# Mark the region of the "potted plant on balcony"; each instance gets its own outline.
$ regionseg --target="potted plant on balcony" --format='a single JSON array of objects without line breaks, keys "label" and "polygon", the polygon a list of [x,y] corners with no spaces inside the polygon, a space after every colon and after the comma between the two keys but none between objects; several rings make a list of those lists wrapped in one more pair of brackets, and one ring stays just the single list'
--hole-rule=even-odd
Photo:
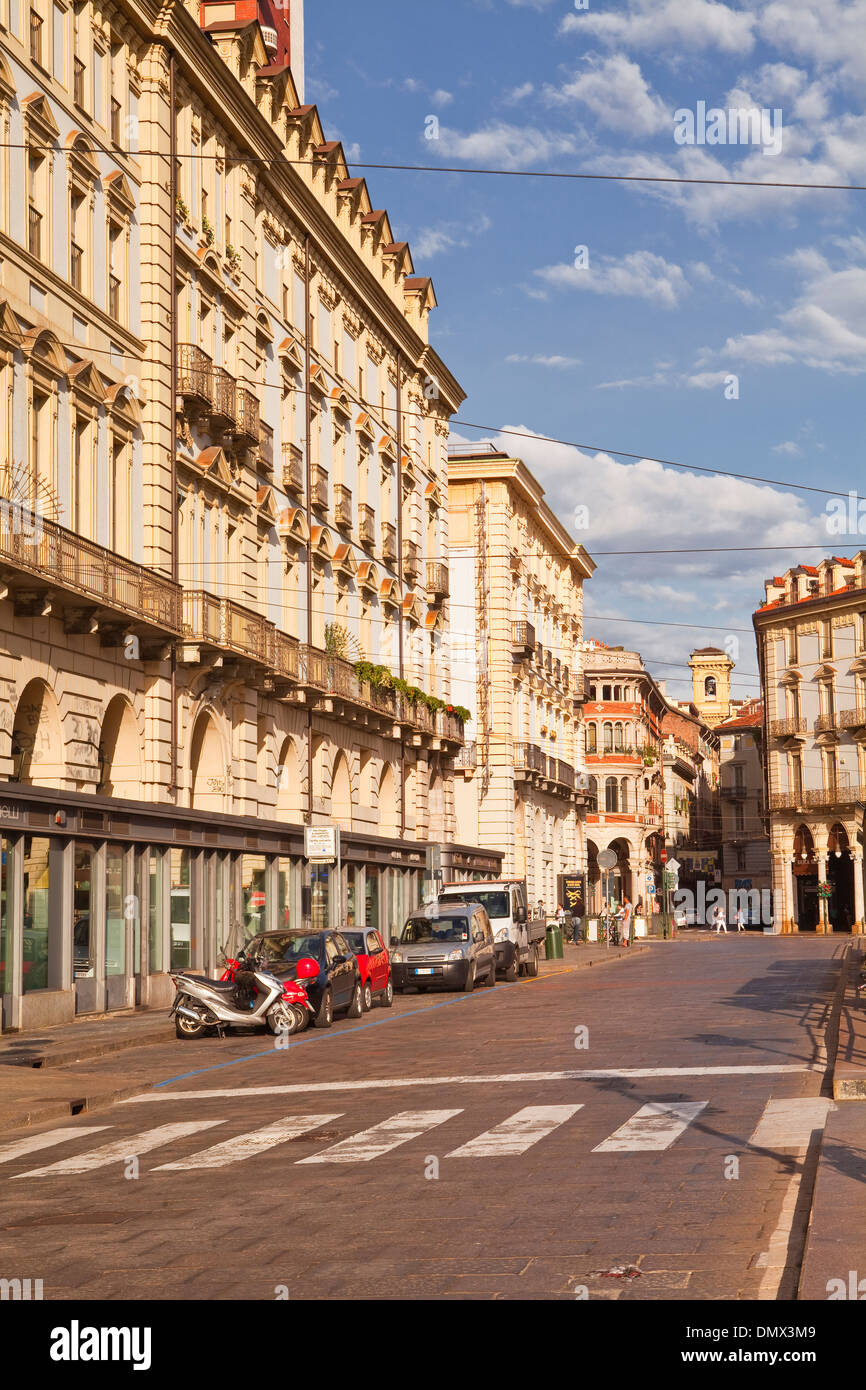
[{"label": "potted plant on balcony", "polygon": [[238,278],[240,273],[241,261],[240,251],[231,244],[227,244],[225,250],[225,258],[229,272],[234,278]]},{"label": "potted plant on balcony", "polygon": [[190,212],[183,198],[178,194],[176,198],[175,211],[176,209],[176,217],[184,226],[188,231],[191,226]]}]

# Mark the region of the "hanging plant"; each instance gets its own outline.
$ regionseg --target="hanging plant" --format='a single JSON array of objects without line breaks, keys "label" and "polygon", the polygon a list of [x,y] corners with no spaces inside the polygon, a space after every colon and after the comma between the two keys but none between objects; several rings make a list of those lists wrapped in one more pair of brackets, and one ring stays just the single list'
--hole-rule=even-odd
[{"label": "hanging plant", "polygon": [[344,659],[348,658],[349,646],[349,635],[344,626],[331,623],[325,626],[325,648],[328,655]]},{"label": "hanging plant", "polygon": [[471,719],[471,713],[466,707],[460,706],[454,706],[449,704],[445,707],[447,713],[452,714],[463,724]]},{"label": "hanging plant", "polygon": [[176,198],[176,212],[177,218],[182,222],[187,224],[190,220],[189,210],[182,197],[178,194]]},{"label": "hanging plant", "polygon": [[215,232],[213,226],[205,215],[202,219],[202,232],[207,245],[212,246],[215,240]]}]

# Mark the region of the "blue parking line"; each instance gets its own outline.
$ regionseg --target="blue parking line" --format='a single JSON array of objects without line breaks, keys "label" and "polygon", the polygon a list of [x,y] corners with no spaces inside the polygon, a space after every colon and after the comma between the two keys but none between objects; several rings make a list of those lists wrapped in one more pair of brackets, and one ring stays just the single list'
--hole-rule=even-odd
[{"label": "blue parking line", "polygon": [[[330,1030],[317,1030],[317,1034],[310,1033],[305,1037],[299,1037],[296,1042],[289,1043],[291,1047],[303,1045],[312,1041],[322,1035],[326,1038],[335,1036],[342,1037],[352,1036],[358,1032],[383,1024],[399,1022],[419,1014],[425,1014],[439,1008],[452,1006],[456,1004],[476,1002],[485,996],[474,993],[469,996],[461,996],[403,1014],[390,1014],[386,1017],[362,1024],[348,1032],[335,1034]],[[227,1068],[264,1057],[273,1057],[276,1049],[272,1047],[265,1052],[242,1057],[185,1073],[155,1084],[152,1089],[157,1089],[204,1074]],[[497,989],[515,987],[522,981],[505,982],[497,982]],[[488,990],[486,997],[491,998],[496,997],[496,992]]]}]

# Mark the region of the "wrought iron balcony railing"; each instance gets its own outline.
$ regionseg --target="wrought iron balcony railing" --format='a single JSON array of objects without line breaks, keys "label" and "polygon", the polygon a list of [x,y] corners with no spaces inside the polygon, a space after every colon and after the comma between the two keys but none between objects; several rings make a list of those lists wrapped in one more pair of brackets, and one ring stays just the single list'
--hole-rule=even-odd
[{"label": "wrought iron balcony railing", "polygon": [[301,449],[295,443],[283,443],[282,448],[282,477],[283,487],[289,492],[302,495],[304,491],[304,479],[303,456]]},{"label": "wrought iron balcony railing", "polygon": [[367,504],[361,504],[359,508],[359,540],[364,547],[370,549],[375,545],[375,509]]},{"label": "wrought iron balcony railing", "polygon": [[524,659],[531,658],[535,649],[535,630],[533,624],[525,620],[516,620],[511,622],[511,642],[512,654]]},{"label": "wrought iron balcony railing", "polygon": [[342,530],[350,532],[353,524],[352,493],[350,489],[339,483],[335,488],[335,520],[338,527]]},{"label": "wrought iron balcony railing", "polygon": [[446,564],[436,561],[427,561],[427,590],[434,599],[445,599],[449,597],[449,570]]},{"label": "wrought iron balcony railing", "polygon": [[259,401],[253,392],[244,387],[238,386],[236,390],[235,415],[236,433],[243,442],[253,445],[258,444],[260,415]]},{"label": "wrought iron balcony railing", "polygon": [[193,400],[210,408],[213,404],[213,364],[209,356],[200,348],[194,344],[180,343],[178,347],[178,371],[177,390],[184,398]]},{"label": "wrought iron balcony railing", "polygon": [[807,733],[808,725],[806,717],[799,717],[775,719],[770,722],[770,732],[773,737],[785,737]]},{"label": "wrought iron balcony railing", "polygon": [[391,523],[382,522],[382,559],[392,564],[396,563],[397,556],[396,529]]}]

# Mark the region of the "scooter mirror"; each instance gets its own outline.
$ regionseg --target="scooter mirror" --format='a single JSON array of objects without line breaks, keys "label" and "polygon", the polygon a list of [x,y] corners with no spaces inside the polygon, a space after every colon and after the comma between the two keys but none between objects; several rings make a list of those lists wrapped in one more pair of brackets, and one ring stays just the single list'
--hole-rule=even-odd
[{"label": "scooter mirror", "polygon": [[304,957],[299,960],[296,967],[296,978],[301,980],[306,979],[311,979],[319,974],[319,965],[315,960],[309,957]]}]

